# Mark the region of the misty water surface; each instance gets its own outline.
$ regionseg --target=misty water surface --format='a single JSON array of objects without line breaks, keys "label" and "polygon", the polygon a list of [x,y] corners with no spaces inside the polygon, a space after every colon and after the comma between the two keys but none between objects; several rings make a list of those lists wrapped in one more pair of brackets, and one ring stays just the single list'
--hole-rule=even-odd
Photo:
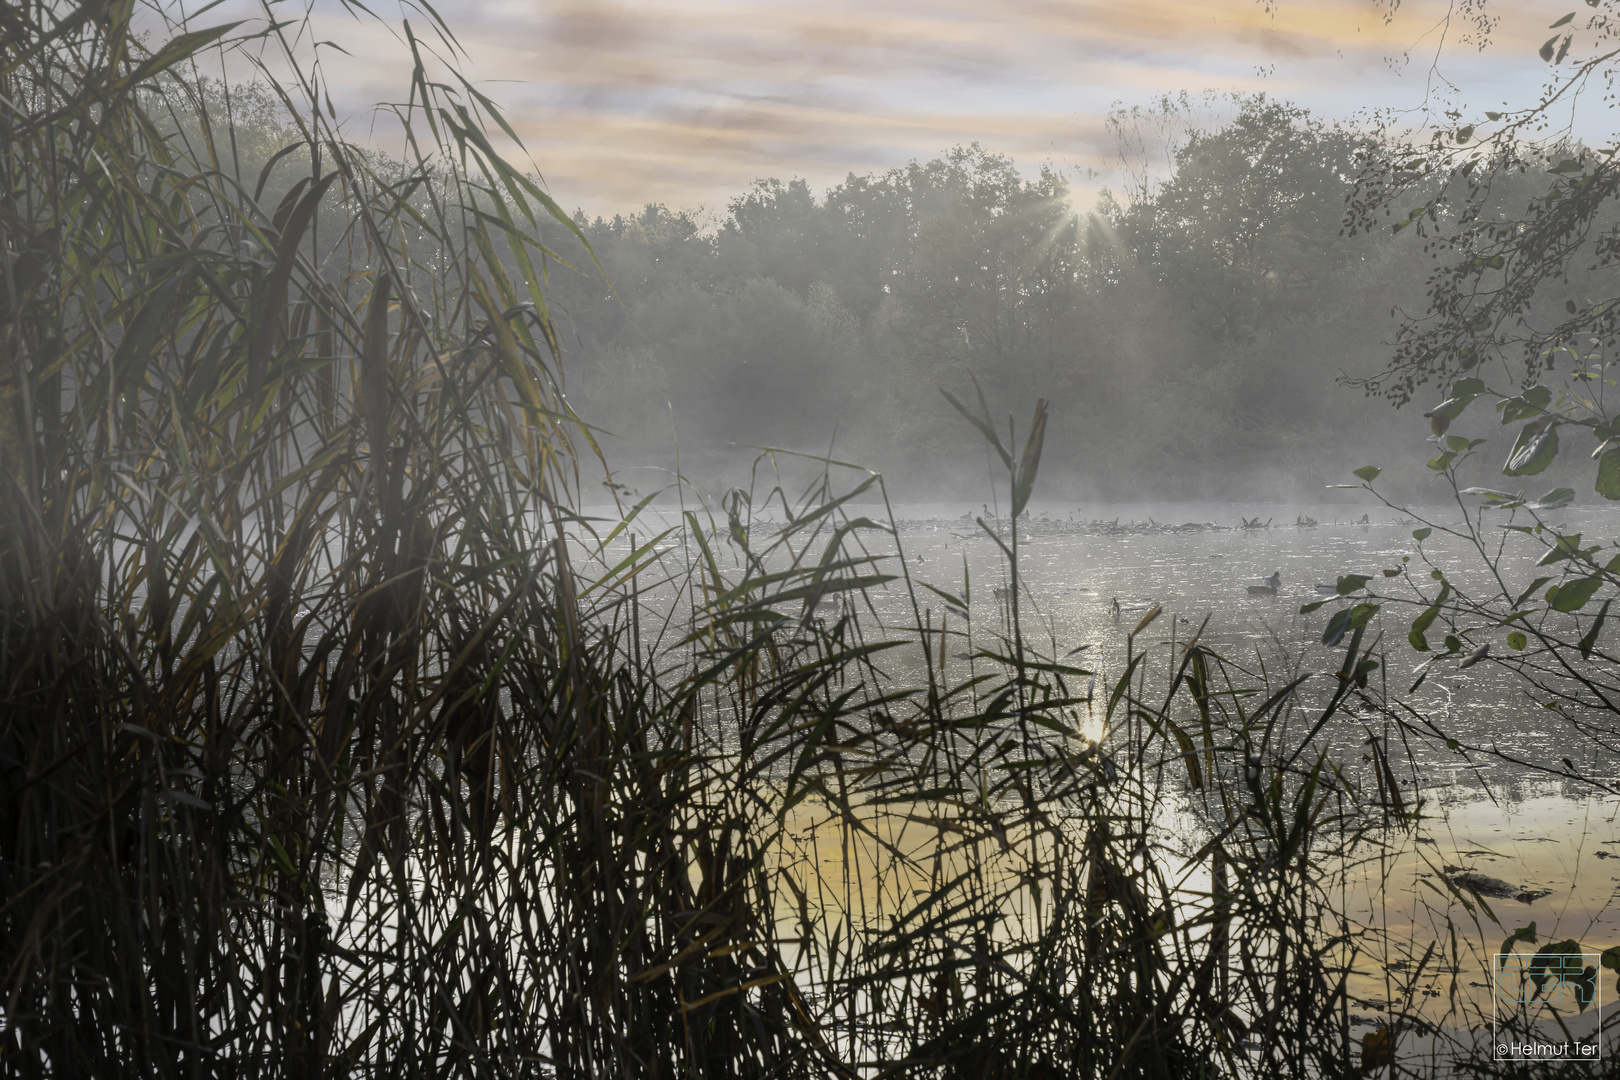
[{"label": "misty water surface", "polygon": [[[1098,673],[1097,687],[1108,686],[1123,668],[1127,635],[1154,603],[1166,611],[1136,643],[1166,654],[1172,637],[1181,644],[1209,617],[1200,643],[1253,670],[1263,668],[1281,683],[1306,672],[1320,673],[1301,688],[1306,703],[1327,695],[1344,651],[1323,648],[1321,633],[1339,601],[1302,616],[1300,606],[1324,599],[1316,587],[1350,573],[1371,574],[1371,589],[1386,598],[1415,597],[1414,583],[1434,595],[1430,566],[1440,567],[1461,588],[1484,589],[1489,583],[1477,556],[1438,532],[1419,547],[1411,535],[1418,522],[1383,507],[1240,504],[1171,504],[1088,508],[1034,505],[1019,532],[1023,585],[1020,602],[1025,639],[1036,648]],[[1406,692],[1425,657],[1405,640],[1417,608],[1389,603],[1369,630],[1368,643],[1382,630],[1388,688],[1463,742],[1490,745],[1539,762],[1577,755],[1583,767],[1611,768],[1557,715],[1527,697],[1517,679],[1488,661],[1461,671],[1455,659],[1437,661],[1415,695]],[[996,595],[1008,585],[1007,563],[993,540],[971,519],[986,516],[984,504],[895,504],[899,540],[910,576],[958,597],[970,593],[973,648],[953,638],[948,663],[967,669],[962,655],[990,645],[1004,629],[1004,601]],[[1410,746],[1420,783],[1469,785],[1535,779],[1534,773],[1495,760],[1471,761],[1432,744]],[[1562,522],[1594,542],[1620,536],[1620,511],[1574,507],[1560,513]],[[1532,567],[1543,548],[1514,535],[1502,563],[1509,585],[1518,590],[1548,571]],[[878,615],[901,626],[911,620],[911,598],[899,581],[871,597]],[[1466,648],[1488,641],[1497,655],[1507,653],[1506,628],[1479,627]],[[894,556],[895,539],[870,529],[860,534],[868,551]],[[950,605],[920,588],[917,599],[937,624]],[[1100,521],[1140,527],[1120,536],[1083,531],[1084,523]],[[1282,578],[1277,596],[1253,596],[1247,587],[1277,572]],[[661,515],[640,522],[643,537],[674,517]],[[884,522],[883,506],[862,506],[851,510]],[[724,542],[725,517],[716,512],[720,552],[735,554]],[[1456,514],[1436,507],[1428,520],[1446,523]],[[1257,517],[1272,527],[1246,530],[1235,527]],[[1168,686],[1168,671],[1162,661],[1152,673]],[[665,543],[671,556],[678,552],[678,532]],[[627,555],[629,539],[621,537],[612,550]],[[1437,648],[1442,634],[1437,623],[1428,636]],[[951,615],[951,632],[964,630],[959,615]],[[1174,531],[1143,528],[1151,522],[1178,527]],[[890,557],[883,570],[898,573],[898,558]],[[1385,569],[1404,569],[1402,577],[1383,578]]]},{"label": "misty water surface", "polygon": [[[1315,587],[1349,573],[1373,574],[1371,588],[1383,597],[1412,596],[1413,583],[1434,594],[1430,566],[1440,567],[1461,588],[1480,589],[1488,583],[1477,556],[1438,532],[1419,546],[1412,534],[1419,522],[1378,505],[1161,504],[1097,508],[1035,505],[1020,529],[1025,637],[1036,649],[1097,673],[1095,707],[1081,718],[1076,737],[1099,734],[1105,695],[1125,664],[1127,635],[1154,603],[1165,611],[1135,642],[1151,651],[1147,679],[1168,689],[1170,641],[1181,644],[1209,617],[1201,642],[1253,672],[1264,670],[1276,686],[1312,671],[1299,696],[1309,721],[1331,693],[1344,650],[1323,647],[1321,634],[1337,602],[1302,616],[1299,607],[1324,598]],[[1386,716],[1358,707],[1359,717],[1336,716],[1323,731],[1323,740],[1349,777],[1377,790],[1365,749],[1369,734],[1384,740],[1407,797],[1422,799],[1423,819],[1346,898],[1350,915],[1388,928],[1390,990],[1375,978],[1358,989],[1368,1002],[1399,995],[1404,950],[1423,948],[1443,926],[1442,875],[1472,871],[1505,881],[1532,898],[1496,901],[1500,920],[1607,946],[1620,941],[1620,860],[1619,804],[1537,769],[1447,750],[1441,741],[1406,739]],[[1526,761],[1553,765],[1567,754],[1596,776],[1614,771],[1564,719],[1529,698],[1513,675],[1488,661],[1460,671],[1457,658],[1438,661],[1417,693],[1406,693],[1424,657],[1406,642],[1415,608],[1390,604],[1374,622],[1366,641],[1382,630],[1388,689],[1464,744],[1495,745]],[[989,517],[985,504],[897,504],[898,542],[911,577],[960,597],[969,583],[972,643],[954,637],[948,647],[947,678],[962,680],[1004,629],[1005,558],[972,518]],[[1572,507],[1556,515],[1561,525],[1605,544],[1620,536],[1620,514],[1606,507]],[[1505,579],[1516,591],[1548,571],[1532,566],[1542,549],[1514,535],[1502,562]],[[911,595],[897,582],[871,597],[878,616],[898,627],[911,624]],[[913,646],[886,654],[881,663],[896,680],[923,679]],[[889,555],[886,572],[898,571],[895,537],[871,530],[861,534],[868,551]],[[1465,650],[1489,640],[1496,654],[1507,652],[1505,627],[1480,627]],[[919,588],[918,601],[936,629],[951,605]],[[1282,577],[1278,596],[1251,596],[1247,587],[1276,572]],[[716,511],[716,551],[730,555],[724,515]],[[1455,521],[1455,508],[1418,511],[1437,524]],[[637,523],[644,539],[656,521],[672,525],[677,515],[663,513]],[[1200,824],[1189,817],[1165,825],[1196,835]],[[1463,977],[1459,992],[1475,996],[1485,984]],[[669,558],[681,554],[678,532],[663,544]],[[886,522],[882,505],[851,509]],[[1085,523],[1099,520],[1122,527],[1113,535]],[[611,547],[610,560],[628,553],[628,537]],[[965,629],[959,612],[948,614],[953,635]],[[1236,528],[1256,517],[1271,528]],[[1405,570],[1402,576],[1383,578],[1384,568]]]}]

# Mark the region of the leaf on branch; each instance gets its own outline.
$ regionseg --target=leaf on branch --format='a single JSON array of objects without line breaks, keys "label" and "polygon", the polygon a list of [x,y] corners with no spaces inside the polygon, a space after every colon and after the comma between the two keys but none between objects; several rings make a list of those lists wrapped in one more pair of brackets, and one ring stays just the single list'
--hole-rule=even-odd
[{"label": "leaf on branch", "polygon": [[1568,505],[1572,502],[1575,494],[1572,488],[1561,487],[1553,489],[1542,496],[1539,500],[1526,504],[1529,509],[1536,510],[1545,510],[1558,509]]},{"label": "leaf on branch", "polygon": [[1448,422],[1456,420],[1472,401],[1480,395],[1477,391],[1453,396],[1447,399],[1430,412],[1424,415],[1429,418],[1442,417]]},{"label": "leaf on branch", "polygon": [[1331,647],[1337,644],[1349,627],[1351,616],[1351,609],[1342,609],[1334,614],[1330,619],[1322,635],[1323,644]]},{"label": "leaf on branch", "polygon": [[1363,603],[1352,608],[1341,610],[1334,615],[1324,631],[1322,639],[1324,645],[1331,647],[1337,644],[1347,631],[1363,629],[1380,609],[1380,605]]},{"label": "leaf on branch", "polygon": [[1581,639],[1578,647],[1583,659],[1589,659],[1594,648],[1601,628],[1608,614],[1613,598],[1605,601],[1599,612],[1588,631]]},{"label": "leaf on branch", "polygon": [[1546,411],[1551,402],[1551,390],[1547,387],[1538,385],[1513,398],[1504,399],[1496,406],[1501,415],[1501,423],[1505,425],[1525,417],[1538,415]]},{"label": "leaf on branch", "polygon": [[1414,650],[1421,652],[1427,652],[1431,650],[1424,635],[1439,613],[1442,600],[1428,607],[1415,618],[1409,630],[1408,640]]},{"label": "leaf on branch", "polygon": [[1372,579],[1370,575],[1351,574],[1338,578],[1336,589],[1338,595],[1348,595],[1361,589]]},{"label": "leaf on branch", "polygon": [[1604,582],[1602,575],[1594,575],[1589,577],[1579,578],[1548,589],[1547,599],[1551,608],[1556,611],[1565,612],[1577,611],[1590,601],[1597,590]]},{"label": "leaf on branch", "polygon": [[1495,508],[1521,505],[1523,496],[1483,487],[1473,486],[1468,488],[1460,489],[1458,494],[1483,496]]},{"label": "leaf on branch", "polygon": [[1599,463],[1595,486],[1595,491],[1607,500],[1620,500],[1620,447],[1612,447],[1604,451],[1599,459]]},{"label": "leaf on branch", "polygon": [[1392,232],[1397,233],[1407,226],[1418,220],[1428,211],[1429,207],[1425,204],[1412,209],[1404,219],[1392,226]]},{"label": "leaf on branch", "polygon": [[1544,421],[1534,421],[1524,426],[1502,470],[1504,475],[1514,476],[1535,475],[1545,470],[1558,455],[1558,441],[1555,423]]},{"label": "leaf on branch", "polygon": [[1554,544],[1538,561],[1536,565],[1543,566],[1573,558],[1582,553],[1580,549],[1581,533],[1572,534],[1559,536]]},{"label": "leaf on branch", "polygon": [[1519,595],[1512,606],[1516,609],[1520,607],[1529,597],[1543,585],[1550,581],[1551,577],[1538,577]]}]

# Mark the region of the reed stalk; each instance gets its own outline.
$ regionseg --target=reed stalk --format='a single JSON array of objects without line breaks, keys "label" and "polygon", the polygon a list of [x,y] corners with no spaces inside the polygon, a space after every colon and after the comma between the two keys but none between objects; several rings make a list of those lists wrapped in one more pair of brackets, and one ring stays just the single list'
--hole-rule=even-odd
[{"label": "reed stalk", "polygon": [[[1011,512],[1006,625],[975,623],[973,599],[912,580],[894,528],[851,509],[884,491],[881,479],[824,459],[797,500],[782,485],[730,495],[723,524],[693,510],[658,524],[643,501],[606,527],[582,515],[581,476],[598,453],[591,428],[570,410],[544,284],[561,259],[535,239],[542,219],[584,241],[537,183],[496,153],[487,130],[506,130],[494,105],[465,80],[430,77],[416,27],[399,27],[412,63],[400,160],[346,142],[291,26],[194,28],[127,0],[67,6],[32,1],[0,11],[0,248],[3,252],[0,548],[0,1062],[19,1076],[1308,1076],[1350,1071],[1342,944],[1325,939],[1327,844],[1363,828],[1353,791],[1315,741],[1285,723],[1307,707],[1298,682],[1277,688],[1193,640],[1171,646],[1168,695],[1148,699],[1138,647],[1103,701],[1081,691],[1090,672],[1043,653],[1022,628],[1016,524],[1042,457],[1043,403],[1016,458],[984,414],[964,409],[1009,470]],[[205,52],[252,43],[279,58],[262,69],[289,142],[255,151],[230,111],[232,88],[196,76]],[[1344,698],[1343,679],[1310,707],[1325,722]],[[1089,711],[1105,720],[1100,740],[1076,735]],[[965,670],[947,656],[950,640],[973,652]]]}]

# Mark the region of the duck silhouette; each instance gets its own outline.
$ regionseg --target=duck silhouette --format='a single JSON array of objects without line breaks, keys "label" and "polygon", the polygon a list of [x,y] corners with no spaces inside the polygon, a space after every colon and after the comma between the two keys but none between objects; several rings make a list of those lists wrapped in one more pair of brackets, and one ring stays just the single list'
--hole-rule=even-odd
[{"label": "duck silhouette", "polygon": [[1279,592],[1281,581],[1280,569],[1269,577],[1261,579],[1259,583],[1247,585],[1247,590],[1250,595],[1262,595],[1275,596]]}]

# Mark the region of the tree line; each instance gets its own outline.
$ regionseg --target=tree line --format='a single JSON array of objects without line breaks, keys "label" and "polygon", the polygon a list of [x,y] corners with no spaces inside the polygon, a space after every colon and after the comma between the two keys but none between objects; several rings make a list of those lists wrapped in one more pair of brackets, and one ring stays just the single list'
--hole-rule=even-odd
[{"label": "tree line", "polygon": [[[517,292],[540,295],[557,331],[568,403],[591,425],[618,480],[640,491],[660,482],[635,466],[673,467],[677,446],[686,475],[712,487],[735,481],[760,445],[827,454],[885,471],[908,498],[950,497],[964,478],[983,479],[983,456],[964,442],[941,389],[970,397],[975,378],[998,414],[1023,413],[1038,396],[1050,400],[1049,491],[1055,499],[1319,499],[1366,446],[1406,445],[1418,464],[1385,474],[1409,498],[1426,497],[1425,399],[1403,413],[1388,407],[1392,361],[1425,323],[1420,297],[1463,285],[1440,234],[1521,212],[1542,194],[1542,172],[1584,152],[1567,144],[1519,150],[1513,167],[1480,167],[1470,176],[1442,167],[1445,147],[1410,147],[1263,95],[1183,97],[1113,113],[1125,185],[1084,204],[1063,170],[1047,164],[1029,174],[1008,157],[976,144],[816,191],[804,180],[758,179],[719,215],[649,203],[638,212],[560,221],[513,218],[511,236],[527,231],[538,244],[502,243],[494,252]],[[232,117],[236,160],[221,164],[273,206],[311,167],[299,130],[260,86],[237,87],[231,100],[203,79],[197,111]],[[1577,267],[1536,294],[1538,307],[1557,312],[1593,292],[1592,272]],[[321,207],[315,229],[326,237],[350,237],[349,212],[335,201]],[[420,183],[404,197],[427,214],[431,183]],[[185,110],[173,123],[184,138],[200,121]],[[372,167],[388,175],[390,158],[374,152]],[[407,215],[394,228],[417,230]]]},{"label": "tree line", "polygon": [[1185,98],[1114,115],[1122,145],[1151,125],[1183,124],[1164,177],[1148,176],[1083,208],[1062,171],[1049,165],[1026,175],[1011,159],[976,144],[879,174],[850,177],[818,196],[805,180],[761,180],[732,200],[720,221],[653,203],[634,214],[574,218],[600,260],[612,289],[590,274],[554,270],[548,284],[567,358],[570,400],[607,432],[619,463],[663,460],[678,439],[691,471],[725,467],[742,447],[766,445],[832,452],[915,481],[919,492],[942,491],[976,459],[961,443],[939,388],[967,394],[975,377],[997,411],[1022,410],[1038,396],[1051,399],[1050,469],[1069,494],[1110,498],[1292,494],[1338,480],[1347,449],[1411,424],[1336,382],[1384,368],[1400,299],[1418,293],[1431,262],[1420,246],[1388,231],[1344,235],[1346,197],[1373,146],[1367,136],[1259,94],[1230,100],[1224,122],[1199,126],[1197,111]]}]

